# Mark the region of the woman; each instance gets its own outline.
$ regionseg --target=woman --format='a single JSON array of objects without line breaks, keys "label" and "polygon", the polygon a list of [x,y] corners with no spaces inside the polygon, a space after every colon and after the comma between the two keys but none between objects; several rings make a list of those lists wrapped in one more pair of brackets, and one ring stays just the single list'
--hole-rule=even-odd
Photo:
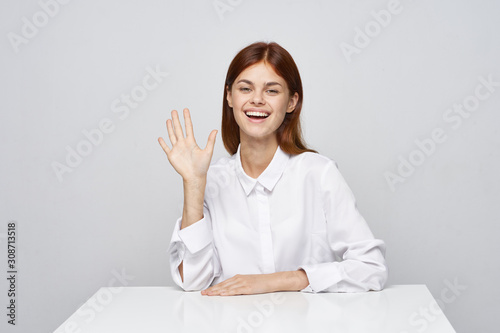
[{"label": "woman", "polygon": [[161,137],[159,141],[173,167],[183,177],[184,203],[182,217],[176,222],[169,249],[171,270],[174,281],[185,290],[202,290],[203,295],[226,295],[253,294],[280,291],[337,292],[355,292],[382,289],[387,279],[384,242],[374,239],[368,226],[358,211],[352,194],[333,161],[306,147],[301,136],[300,117],[303,97],[301,80],[297,67],[289,53],[278,44],[261,42],[249,45],[238,53],[229,66],[224,89],[222,128],[222,138],[226,149],[232,156],[210,165],[217,131],[211,131],[205,149],[199,148],[195,141],[189,110],[184,108],[185,136],[182,130],[177,111],[172,111],[172,119],[166,120],[171,149]]}]

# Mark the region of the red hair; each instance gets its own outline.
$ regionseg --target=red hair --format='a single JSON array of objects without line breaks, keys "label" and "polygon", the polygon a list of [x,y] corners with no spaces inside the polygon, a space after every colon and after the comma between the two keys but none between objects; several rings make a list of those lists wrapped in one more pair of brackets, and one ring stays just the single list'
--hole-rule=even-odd
[{"label": "red hair", "polygon": [[250,45],[241,50],[234,58],[231,63],[227,73],[224,87],[223,108],[221,134],[224,145],[226,149],[231,155],[235,154],[240,143],[240,135],[239,128],[234,118],[233,110],[229,105],[227,99],[227,89],[231,90],[234,82],[240,73],[249,67],[260,62],[264,62],[272,67],[276,73],[284,79],[288,86],[290,95],[298,94],[298,100],[294,111],[287,113],[283,122],[276,132],[279,146],[285,152],[289,154],[296,155],[305,152],[317,152],[308,148],[303,140],[300,121],[300,114],[302,106],[303,96],[302,83],[298,69],[292,57],[285,49],[275,42],[268,43],[262,42],[258,42]]}]

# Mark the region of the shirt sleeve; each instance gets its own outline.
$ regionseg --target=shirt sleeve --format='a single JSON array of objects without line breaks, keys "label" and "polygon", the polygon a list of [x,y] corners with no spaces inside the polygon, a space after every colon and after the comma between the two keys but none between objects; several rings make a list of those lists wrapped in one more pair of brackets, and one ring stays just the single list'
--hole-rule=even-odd
[{"label": "shirt sleeve", "polygon": [[[204,205],[204,217],[195,223],[181,230],[180,228],[182,217],[176,221],[169,248],[170,266],[172,277],[176,284],[186,291],[193,291],[207,289],[214,279],[220,275],[220,265],[217,253],[213,243],[213,236],[210,215],[208,209]],[[184,281],[182,281],[178,268],[181,262],[183,263],[183,273]]]},{"label": "shirt sleeve", "polygon": [[366,222],[357,209],[355,199],[352,192],[332,160],[323,174],[321,180],[322,194],[324,202],[324,211],[326,219],[327,241],[329,247],[340,261],[318,263],[299,267],[306,272],[309,282],[308,286],[301,291],[306,292],[360,292],[372,290],[377,291],[383,289],[388,277],[385,259],[385,243],[381,240],[375,239]]}]

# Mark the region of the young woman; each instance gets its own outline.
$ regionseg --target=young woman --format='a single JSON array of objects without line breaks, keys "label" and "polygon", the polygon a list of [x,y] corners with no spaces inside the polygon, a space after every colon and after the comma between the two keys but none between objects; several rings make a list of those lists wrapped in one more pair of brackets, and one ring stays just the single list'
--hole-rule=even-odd
[{"label": "young woman", "polygon": [[189,109],[184,109],[185,134],[182,129],[177,111],[172,111],[172,118],[166,121],[171,148],[159,137],[159,142],[173,167],[183,177],[184,203],[182,217],[177,220],[169,249],[171,273],[176,284],[186,290],[200,290],[205,295],[228,295],[251,294],[281,291],[332,292],[354,292],[383,289],[387,277],[384,242],[374,238],[366,222],[357,210],[354,197],[333,161],[306,147],[301,136],[300,118],[303,96],[301,80],[297,67],[289,53],[277,43],[253,43],[240,51],[229,66],[224,87],[222,126],[222,137],[226,150],[232,155],[210,165],[217,131],[211,132],[204,150],[195,143]]}]

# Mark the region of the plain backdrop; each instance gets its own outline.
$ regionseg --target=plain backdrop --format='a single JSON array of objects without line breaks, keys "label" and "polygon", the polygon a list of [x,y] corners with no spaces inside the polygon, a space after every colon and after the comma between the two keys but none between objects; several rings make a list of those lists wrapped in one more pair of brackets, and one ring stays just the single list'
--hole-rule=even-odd
[{"label": "plain backdrop", "polygon": [[[113,283],[115,274],[126,272],[126,286],[172,286],[167,253],[172,227],[182,208],[182,182],[156,141],[159,136],[166,136],[165,122],[172,109],[190,108],[199,145],[204,147],[210,130],[220,128],[224,79],[230,61],[241,48],[255,41],[277,41],[293,55],[301,73],[304,87],[303,128],[308,145],[336,161],[357,199],[358,207],[376,235],[387,243],[387,258],[390,269],[389,284],[426,284],[458,332],[496,332],[498,326],[500,268],[498,264],[500,221],[500,130],[500,36],[500,1],[404,0],[398,1],[254,0],[171,0],[71,1],[66,4],[48,0],[1,0],[0,5],[0,150],[0,268],[7,273],[6,233],[8,221],[17,221],[17,326],[7,325],[7,280],[0,281],[1,332],[52,332],[100,287]],[[214,159],[227,155],[218,134]]]}]

